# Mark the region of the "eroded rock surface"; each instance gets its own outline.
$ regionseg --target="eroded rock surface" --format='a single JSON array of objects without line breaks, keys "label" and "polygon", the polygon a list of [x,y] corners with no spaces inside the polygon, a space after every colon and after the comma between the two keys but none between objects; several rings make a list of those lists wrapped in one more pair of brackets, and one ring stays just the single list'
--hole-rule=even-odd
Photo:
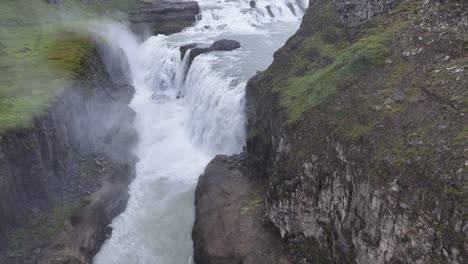
[{"label": "eroded rock surface", "polygon": [[223,156],[217,156],[207,167],[200,179],[196,189],[196,219],[193,231],[193,236],[195,251],[194,255],[196,263],[211,264],[232,264],[236,263],[255,264],[261,263],[282,264],[291,263],[285,249],[285,245],[276,229],[270,224],[262,222],[262,215],[264,208],[264,190],[266,186],[260,181],[249,177],[244,171],[242,159],[240,156],[229,157]]}]

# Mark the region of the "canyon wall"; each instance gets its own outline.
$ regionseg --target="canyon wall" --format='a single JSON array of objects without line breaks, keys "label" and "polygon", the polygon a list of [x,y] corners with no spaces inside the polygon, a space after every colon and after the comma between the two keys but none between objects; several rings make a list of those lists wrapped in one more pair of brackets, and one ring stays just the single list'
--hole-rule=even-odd
[{"label": "canyon wall", "polygon": [[250,81],[247,88],[247,109],[250,135],[247,142],[248,165],[252,174],[267,181],[267,194],[264,217],[273,223],[289,246],[293,263],[463,263],[468,260],[467,131],[466,107],[468,72],[468,18],[466,1],[408,1],[374,0],[334,1],[314,0],[311,4],[299,30],[275,56],[275,60],[269,69],[259,74]]}]

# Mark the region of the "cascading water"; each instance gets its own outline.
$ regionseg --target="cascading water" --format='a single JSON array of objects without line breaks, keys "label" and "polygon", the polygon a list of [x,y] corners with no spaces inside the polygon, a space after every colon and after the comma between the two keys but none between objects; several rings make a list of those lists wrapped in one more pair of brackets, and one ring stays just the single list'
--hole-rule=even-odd
[{"label": "cascading water", "polygon": [[[135,179],[130,186],[130,199],[126,210],[112,222],[113,234],[93,261],[98,264],[181,264],[192,263],[193,247],[191,237],[191,230],[194,219],[194,190],[199,176],[208,162],[217,154],[231,154],[240,152],[245,141],[244,90],[246,82],[258,70],[263,70],[271,63],[272,55],[296,29],[307,0],[288,1],[262,0],[256,1],[257,9],[249,8],[249,0],[235,1],[199,0],[203,18],[192,27],[180,33],[169,36],[154,36],[140,44],[124,27],[114,24],[101,24],[97,30],[102,37],[122,49],[128,58],[132,80],[137,91],[131,104],[136,113],[135,127],[139,135],[139,142],[134,153],[139,157]],[[189,43],[209,43],[222,38],[233,39],[241,42],[242,48],[231,52],[219,52],[200,56],[195,59],[188,72],[186,72],[187,62],[180,58],[179,46]],[[183,97],[178,96],[182,90]]]}]

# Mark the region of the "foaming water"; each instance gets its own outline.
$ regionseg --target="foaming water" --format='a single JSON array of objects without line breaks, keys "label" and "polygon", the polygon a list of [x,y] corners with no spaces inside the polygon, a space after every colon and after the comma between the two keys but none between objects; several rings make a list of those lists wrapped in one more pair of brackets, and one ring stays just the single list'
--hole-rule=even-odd
[{"label": "foaming water", "polygon": [[[250,10],[248,0],[224,2],[201,0],[202,18],[195,26],[180,33],[169,36],[154,36],[140,44],[124,26],[111,23],[102,23],[91,29],[113,45],[123,50],[129,62],[131,78],[136,90],[131,106],[136,112],[135,128],[140,136],[135,152],[139,159],[136,168],[136,178],[129,187],[130,199],[126,210],[112,222],[113,234],[93,261],[98,264],[181,264],[192,263],[193,247],[191,237],[191,231],[194,219],[194,191],[199,176],[208,162],[217,154],[232,154],[240,152],[245,141],[244,95],[246,81],[258,70],[264,70],[271,62],[273,53],[297,27],[302,14],[298,5],[301,1],[292,3],[297,6],[295,15],[285,1],[257,1],[257,10]],[[236,51],[205,54],[196,58],[187,72],[187,60],[180,58],[179,46],[193,42],[209,43],[222,37],[241,41],[242,48]],[[272,17],[267,7],[276,15]]]}]

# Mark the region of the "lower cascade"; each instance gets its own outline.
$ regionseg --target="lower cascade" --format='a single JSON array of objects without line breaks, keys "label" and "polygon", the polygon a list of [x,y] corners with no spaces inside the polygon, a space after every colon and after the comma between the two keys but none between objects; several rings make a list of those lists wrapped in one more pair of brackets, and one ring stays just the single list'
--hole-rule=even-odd
[{"label": "lower cascade", "polygon": [[[197,180],[209,161],[217,154],[233,154],[241,152],[245,139],[244,97],[246,81],[259,70],[263,70],[271,63],[273,54],[297,28],[306,6],[306,1],[256,1],[255,9],[250,7],[252,1],[234,1],[223,3],[216,1],[199,1],[202,12],[201,19],[192,27],[180,33],[168,36],[158,35],[139,43],[125,26],[112,23],[100,23],[91,29],[110,43],[123,50],[129,62],[129,73],[136,90],[131,106],[136,113],[135,128],[140,139],[134,151],[139,160],[136,169],[136,178],[130,186],[130,198],[126,210],[112,222],[113,234],[93,260],[98,264],[193,263],[193,246],[191,234],[194,217],[194,192]],[[189,51],[181,58],[180,47],[193,43],[210,45],[221,38],[240,42],[242,48],[231,51],[212,52],[198,56],[188,68]]]}]

